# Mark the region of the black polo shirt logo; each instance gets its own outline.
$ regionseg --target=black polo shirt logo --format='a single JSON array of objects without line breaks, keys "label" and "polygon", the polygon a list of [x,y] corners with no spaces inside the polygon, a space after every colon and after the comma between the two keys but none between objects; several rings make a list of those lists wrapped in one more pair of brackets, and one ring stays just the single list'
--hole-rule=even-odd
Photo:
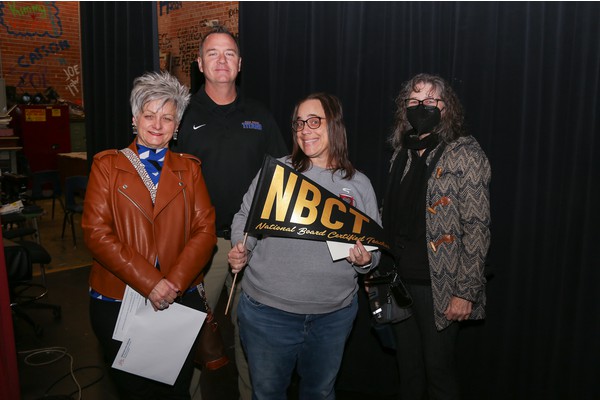
[{"label": "black polo shirt logo", "polygon": [[254,121],[245,121],[243,122],[242,123],[242,128],[245,129],[251,129],[258,130],[262,131],[263,129],[262,125],[260,122]]}]

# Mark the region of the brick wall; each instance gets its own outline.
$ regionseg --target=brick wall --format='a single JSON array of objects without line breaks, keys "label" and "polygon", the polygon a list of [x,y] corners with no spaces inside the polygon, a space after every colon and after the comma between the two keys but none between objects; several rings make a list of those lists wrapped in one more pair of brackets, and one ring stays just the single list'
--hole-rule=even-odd
[{"label": "brick wall", "polygon": [[15,86],[17,95],[43,93],[49,87],[54,88],[61,98],[82,105],[82,76],[80,55],[79,2],[12,1],[0,2],[0,43],[2,74],[7,86]]},{"label": "brick wall", "polygon": [[159,46],[161,54],[161,66],[171,72],[184,84],[190,86],[190,65],[198,56],[199,44],[204,35],[211,30],[211,21],[218,21],[218,24],[223,25],[237,36],[238,32],[238,24],[239,2],[175,2],[163,1],[157,3]]},{"label": "brick wall", "polygon": [[[17,95],[43,93],[49,87],[54,88],[61,98],[82,105],[82,74],[80,52],[80,35],[79,2],[61,1],[50,2],[40,1],[0,1],[0,42],[2,77],[6,80],[6,85],[15,87]],[[237,35],[239,2],[157,2],[159,45],[161,53],[170,55],[170,70],[183,84],[190,85],[190,63],[196,59],[200,40],[210,29],[210,22],[215,20]]]}]

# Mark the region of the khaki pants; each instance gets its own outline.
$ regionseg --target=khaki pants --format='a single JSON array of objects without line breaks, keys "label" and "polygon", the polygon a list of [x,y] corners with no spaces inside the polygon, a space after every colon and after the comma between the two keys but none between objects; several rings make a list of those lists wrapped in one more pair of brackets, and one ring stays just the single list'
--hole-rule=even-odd
[{"label": "khaki pants", "polygon": [[[210,264],[205,269],[204,284],[208,303],[212,310],[215,310],[224,285],[227,287],[227,297],[229,295],[233,281],[233,276],[230,272],[227,256],[231,248],[231,241],[222,238],[218,238],[217,249]],[[240,340],[237,319],[237,307],[241,291],[241,277],[244,275],[239,273],[236,279],[235,291],[227,314],[231,316],[231,321],[234,327],[234,337],[235,359],[236,365],[238,372],[238,386],[241,400],[251,400],[252,396],[252,391],[247,362]]]}]

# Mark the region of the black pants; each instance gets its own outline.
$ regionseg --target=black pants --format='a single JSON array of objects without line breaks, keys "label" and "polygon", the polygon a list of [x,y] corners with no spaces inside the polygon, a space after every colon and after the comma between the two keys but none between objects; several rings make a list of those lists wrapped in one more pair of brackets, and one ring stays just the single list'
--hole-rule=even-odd
[{"label": "black pants", "polygon": [[[190,399],[189,389],[194,369],[193,356],[193,348],[188,356],[176,381],[173,386],[145,378],[119,370],[110,368],[121,346],[121,342],[111,339],[118,315],[121,303],[98,300],[92,298],[90,302],[90,315],[92,328],[103,350],[104,359],[107,364],[112,379],[118,391],[120,399],[125,400],[159,400],[168,399],[177,400]],[[204,302],[196,290],[185,294],[182,298],[182,304],[197,310],[204,311]],[[178,340],[177,336],[165,340]]]},{"label": "black pants", "polygon": [[400,386],[401,400],[456,400],[460,398],[458,380],[456,370],[456,357],[455,350],[459,326],[456,322],[441,331],[437,331],[434,322],[432,291],[431,286],[425,285],[405,284],[413,299],[413,317],[393,325],[394,329],[397,349],[397,358],[400,376]]}]

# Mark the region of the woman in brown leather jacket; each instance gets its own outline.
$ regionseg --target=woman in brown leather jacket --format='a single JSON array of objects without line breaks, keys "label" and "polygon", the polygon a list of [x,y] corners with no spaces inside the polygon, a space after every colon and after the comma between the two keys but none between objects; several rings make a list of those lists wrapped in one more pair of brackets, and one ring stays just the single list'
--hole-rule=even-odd
[{"label": "woman in brown leather jacket", "polygon": [[[214,209],[207,192],[198,159],[190,155],[170,152],[168,148],[169,141],[177,134],[177,128],[189,99],[189,90],[168,73],[148,73],[135,80],[130,100],[132,110],[135,139],[126,149],[102,151],[95,156],[86,193],[82,223],[85,241],[94,258],[89,280],[91,297],[90,312],[92,327],[103,349],[106,361],[111,365],[122,343],[112,339],[114,329],[126,286],[143,296],[157,311],[166,310],[175,300],[200,311],[205,309],[197,286],[202,280],[201,272],[211,256],[216,241]],[[190,353],[173,387],[115,369],[110,369],[121,398],[131,399],[189,399],[189,387],[193,371],[193,361]],[[165,340],[178,340],[174,337]]]}]

